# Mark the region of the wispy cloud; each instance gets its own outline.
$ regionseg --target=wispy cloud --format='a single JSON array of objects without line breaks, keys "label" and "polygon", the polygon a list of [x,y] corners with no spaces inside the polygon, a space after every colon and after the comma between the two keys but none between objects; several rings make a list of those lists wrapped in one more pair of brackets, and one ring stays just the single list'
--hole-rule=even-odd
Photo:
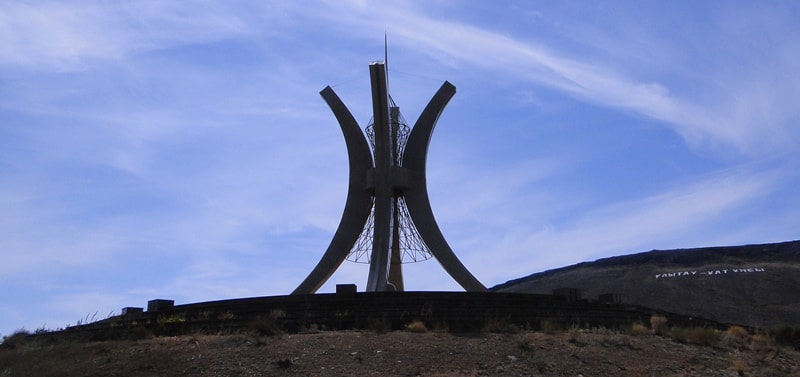
[{"label": "wispy cloud", "polygon": [[[753,201],[769,196],[771,191],[775,189],[777,171],[768,172],[734,171],[715,175],[682,187],[676,187],[648,197],[600,206],[578,217],[574,223],[534,227],[521,223],[508,230],[497,244],[489,246],[492,254],[503,255],[501,264],[516,266],[509,271],[503,272],[510,278],[533,271],[562,266],[594,259],[609,255],[619,255],[656,248],[674,248],[708,246],[702,240],[714,239],[719,244],[735,244],[746,241],[737,237],[732,226],[729,232],[722,231],[716,234],[707,234],[708,224],[726,222],[725,218],[734,219]],[[491,280],[501,279],[502,269],[489,263],[480,263],[478,269],[485,269]],[[752,221],[750,227],[759,227],[759,221]]]},{"label": "wispy cloud", "polygon": [[21,3],[17,2],[0,4],[0,17],[2,28],[0,39],[0,64],[8,64],[33,69],[50,69],[65,71],[83,69],[94,60],[123,59],[137,52],[160,49],[179,44],[216,40],[249,32],[247,25],[227,7],[212,2],[172,4],[154,1],[140,1],[123,4],[112,4],[92,1],[66,4],[58,2]]},{"label": "wispy cloud", "polygon": [[[592,104],[622,110],[661,121],[696,147],[716,146],[730,148],[747,153],[763,153],[763,148],[793,148],[797,141],[789,136],[797,133],[796,120],[800,114],[795,107],[785,105],[784,98],[796,98],[798,85],[795,73],[799,70],[796,48],[783,44],[784,39],[761,39],[756,43],[766,43],[776,50],[767,50],[769,61],[748,55],[746,51],[726,51],[726,58],[712,60],[718,69],[711,68],[702,73],[709,77],[697,77],[695,72],[682,72],[685,80],[697,80],[701,83],[691,95],[661,79],[661,70],[648,73],[637,67],[635,77],[626,73],[619,61],[607,61],[608,56],[595,60],[580,56],[573,56],[532,36],[522,38],[494,31],[491,27],[483,27],[444,18],[434,18],[417,8],[394,5],[375,9],[356,4],[334,11],[336,17],[351,18],[349,25],[361,25],[357,33],[382,27],[390,30],[397,43],[428,55],[447,65],[489,71],[509,81],[550,87]],[[712,45],[731,37],[751,38],[746,34],[733,34],[727,26],[712,24],[699,38]],[[594,40],[603,38],[619,51],[635,51],[648,36],[636,39],[602,35]],[[625,19],[625,27],[616,28],[616,32],[642,31],[648,30],[635,19]],[[760,30],[765,19],[759,18],[738,25],[748,30]],[[651,55],[669,57],[675,52],[655,53]],[[618,44],[627,40],[636,44],[628,46]],[[678,65],[682,62],[676,57],[672,64]],[[670,62],[654,62],[660,67]]]}]

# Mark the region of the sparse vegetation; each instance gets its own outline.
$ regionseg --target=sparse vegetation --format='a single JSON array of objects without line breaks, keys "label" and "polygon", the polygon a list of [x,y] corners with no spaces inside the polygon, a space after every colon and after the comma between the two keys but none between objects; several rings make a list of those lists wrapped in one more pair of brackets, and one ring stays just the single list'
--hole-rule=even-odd
[{"label": "sparse vegetation", "polygon": [[782,325],[774,328],[769,331],[769,335],[772,336],[776,343],[781,345],[793,347],[796,349],[800,350],[800,325]]},{"label": "sparse vegetation", "polygon": [[650,319],[651,328],[654,334],[659,335],[666,335],[669,329],[667,325],[668,319],[661,315],[653,315]]},{"label": "sparse vegetation", "polygon": [[636,322],[631,325],[630,332],[631,335],[639,335],[652,334],[652,330],[646,326],[640,323]]},{"label": "sparse vegetation", "polygon": [[423,322],[419,320],[415,320],[404,326],[407,331],[418,333],[423,333],[428,331],[427,327],[425,326],[424,322]]},{"label": "sparse vegetation", "polygon": [[725,346],[734,348],[741,349],[749,347],[750,343],[751,337],[749,333],[745,328],[738,326],[731,326],[722,334],[721,339],[721,343]]},{"label": "sparse vegetation", "polygon": [[733,368],[737,373],[740,376],[744,376],[746,371],[746,363],[740,358],[736,358],[733,362]]},{"label": "sparse vegetation", "polygon": [[247,329],[259,336],[275,336],[282,335],[284,332],[282,321],[286,314],[282,309],[273,309],[268,316],[259,316],[247,323]]},{"label": "sparse vegetation", "polygon": [[689,340],[689,329],[681,327],[672,327],[668,333],[668,337],[675,341],[682,343],[687,343]]},{"label": "sparse vegetation", "polygon": [[12,350],[17,348],[27,341],[31,334],[29,331],[23,328],[15,331],[12,335],[8,336],[4,336],[1,344],[0,342],[0,349]]},{"label": "sparse vegetation", "polygon": [[718,344],[719,338],[719,334],[717,330],[711,328],[703,327],[693,327],[688,330],[688,341],[691,343],[703,346],[714,346]]},{"label": "sparse vegetation", "polygon": [[570,343],[575,344],[580,346],[584,346],[586,344],[582,341],[581,337],[581,333],[580,329],[574,327],[567,331],[567,338]]},{"label": "sparse vegetation", "polygon": [[159,317],[156,322],[161,325],[165,324],[182,323],[186,322],[186,318],[184,314],[174,314],[172,315]]},{"label": "sparse vegetation", "polygon": [[[275,310],[247,322],[248,334],[239,334],[211,336],[194,333],[190,336],[146,340],[152,336],[144,326],[128,329],[130,336],[117,339],[144,339],[136,342],[118,344],[135,349],[128,352],[121,347],[118,353],[106,344],[59,341],[55,343],[36,341],[36,335],[22,330],[7,338],[0,349],[0,365],[11,365],[6,373],[0,366],[0,376],[20,374],[19,364],[7,363],[8,356],[20,349],[32,356],[31,347],[39,347],[44,357],[57,358],[62,354],[75,354],[80,351],[54,353],[69,348],[85,351],[94,371],[101,374],[122,362],[141,363],[143,373],[169,375],[192,369],[228,373],[226,361],[233,357],[240,361],[251,362],[247,369],[240,369],[243,374],[270,374],[271,370],[291,368],[294,374],[338,375],[375,373],[381,367],[403,368],[412,363],[410,369],[402,369],[402,373],[413,375],[435,374],[438,369],[428,369],[445,365],[452,374],[476,375],[501,373],[508,375],[546,374],[560,368],[568,370],[577,366],[593,368],[601,375],[614,375],[625,369],[627,375],[656,375],[664,369],[651,369],[652,364],[663,368],[666,359],[675,369],[701,365],[703,370],[752,375],[794,375],[800,366],[800,353],[783,349],[774,353],[782,356],[767,363],[760,362],[767,354],[760,351],[774,343],[766,334],[751,335],[743,328],[732,327],[721,333],[711,328],[674,326],[665,332],[663,337],[652,336],[652,331],[642,324],[633,324],[630,331],[604,327],[583,328],[573,327],[556,331],[551,326],[545,331],[526,331],[505,321],[491,321],[485,325],[502,331],[487,331],[477,336],[454,334],[431,333],[423,320],[414,320],[403,326],[404,331],[390,332],[381,330],[388,327],[388,321],[379,317],[361,323],[369,325],[365,329],[381,334],[364,336],[362,331],[319,331],[319,325],[313,324],[303,328],[316,330],[301,335],[281,337],[268,341],[262,337],[280,335],[286,332],[285,311]],[[265,355],[273,360],[292,361],[281,364],[263,362]],[[387,357],[403,361],[389,364],[377,361]],[[329,372],[320,366],[327,367],[337,361],[336,369]],[[179,324],[179,317],[166,316],[166,320]],[[630,350],[645,350],[632,359]],[[352,363],[341,363],[342,357],[351,356]],[[165,348],[161,356],[150,349]],[[181,360],[178,367],[165,360]],[[736,348],[721,353],[718,347]],[[74,360],[62,357],[65,366]],[[669,346],[671,340],[685,344]],[[203,359],[191,358],[202,353]],[[164,370],[149,369],[156,365]],[[740,343],[740,339],[748,339],[748,343]],[[53,336],[46,332],[40,336]]]},{"label": "sparse vegetation", "polygon": [[517,344],[520,349],[526,351],[532,351],[534,348],[534,343],[530,336],[527,334],[520,334],[517,339]]},{"label": "sparse vegetation", "polygon": [[769,336],[764,334],[756,334],[752,336],[752,340],[751,349],[758,351],[767,351],[775,349],[775,343],[773,339]]}]

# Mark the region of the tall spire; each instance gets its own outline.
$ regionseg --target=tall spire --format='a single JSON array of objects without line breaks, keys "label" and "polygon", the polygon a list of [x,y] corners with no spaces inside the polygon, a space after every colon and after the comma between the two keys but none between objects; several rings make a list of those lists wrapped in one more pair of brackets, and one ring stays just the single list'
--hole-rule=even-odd
[{"label": "tall spire", "polygon": [[386,82],[387,92],[388,94],[389,83],[388,72],[389,74],[388,67],[388,37],[386,31],[384,34],[384,63],[386,74]]}]

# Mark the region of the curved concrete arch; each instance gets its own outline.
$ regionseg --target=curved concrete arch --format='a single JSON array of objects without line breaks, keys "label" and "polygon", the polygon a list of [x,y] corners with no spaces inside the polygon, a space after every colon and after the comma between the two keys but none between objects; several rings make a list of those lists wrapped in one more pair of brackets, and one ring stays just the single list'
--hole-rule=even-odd
[{"label": "curved concrete arch", "polygon": [[316,292],[330,277],[346,258],[359,236],[369,216],[372,207],[373,197],[367,187],[367,179],[368,173],[373,167],[372,155],[367,141],[356,120],[330,86],[319,92],[336,117],[344,136],[347,148],[349,161],[349,187],[344,211],[336,232],[328,248],[316,266],[304,281],[291,294],[311,294]]},{"label": "curved concrete arch", "polygon": [[412,129],[406,144],[402,162],[402,166],[408,169],[411,175],[411,188],[403,192],[410,215],[420,235],[431,251],[434,256],[448,273],[467,291],[487,291],[486,287],[471,274],[460,261],[448,244],[435,220],[429,200],[426,181],[426,166],[428,149],[433,130],[444,108],[456,92],[455,86],[445,81],[423,111]]}]

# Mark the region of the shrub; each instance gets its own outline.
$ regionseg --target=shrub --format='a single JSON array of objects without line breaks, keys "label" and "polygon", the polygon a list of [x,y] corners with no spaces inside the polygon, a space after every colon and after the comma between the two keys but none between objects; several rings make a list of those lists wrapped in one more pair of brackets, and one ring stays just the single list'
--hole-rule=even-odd
[{"label": "shrub", "polygon": [[567,338],[568,342],[576,345],[581,347],[587,345],[585,341],[582,338],[580,329],[573,327],[567,333]]},{"label": "shrub", "polygon": [[651,334],[652,332],[649,328],[644,325],[640,323],[633,323],[630,329],[630,333],[633,335],[638,335]]},{"label": "shrub", "polygon": [[276,309],[271,311],[269,315],[264,317],[260,316],[252,320],[247,324],[247,328],[259,335],[268,336],[272,336],[281,335],[283,332],[281,319],[285,317],[285,311],[278,309]]},{"label": "shrub", "polygon": [[415,320],[405,326],[405,329],[408,331],[418,333],[423,333],[428,331],[427,327],[425,326],[424,322],[417,320]]},{"label": "shrub", "polygon": [[0,348],[5,349],[15,349],[25,343],[30,335],[30,332],[25,329],[20,329],[15,331],[12,335],[8,336],[4,336],[1,344],[0,342]]},{"label": "shrub", "polygon": [[774,328],[769,331],[769,335],[771,335],[777,344],[793,347],[800,350],[800,326],[796,325],[783,325]]},{"label": "shrub", "polygon": [[532,351],[534,348],[534,343],[528,335],[522,334],[518,336],[517,340],[517,344],[520,349],[526,351]]},{"label": "shrub", "polygon": [[684,328],[680,327],[674,327],[669,330],[668,336],[673,340],[678,342],[685,343],[689,341],[689,329]]},{"label": "shrub", "polygon": [[772,338],[767,335],[761,334],[756,334],[752,336],[752,342],[751,349],[758,351],[763,351],[772,350],[774,347],[774,342]]},{"label": "shrub", "polygon": [[693,327],[688,330],[688,341],[695,344],[706,346],[715,346],[719,339],[718,333],[715,329],[702,327]]},{"label": "shrub", "polygon": [[733,361],[733,368],[737,373],[738,375],[743,376],[745,375],[746,368],[746,364],[745,363],[742,359],[738,358]]},{"label": "shrub", "polygon": [[658,335],[662,335],[666,334],[667,328],[668,319],[666,317],[659,315],[653,315],[650,319],[651,328],[654,333]]},{"label": "shrub", "polygon": [[750,341],[750,335],[747,330],[742,327],[738,326],[731,326],[723,333],[721,338],[723,345],[740,349],[748,346]]}]

